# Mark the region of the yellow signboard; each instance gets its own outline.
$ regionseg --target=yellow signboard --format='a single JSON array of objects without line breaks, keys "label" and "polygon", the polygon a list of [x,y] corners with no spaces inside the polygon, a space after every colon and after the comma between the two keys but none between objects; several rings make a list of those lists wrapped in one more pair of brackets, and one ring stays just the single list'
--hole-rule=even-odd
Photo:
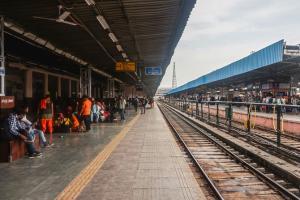
[{"label": "yellow signboard", "polygon": [[136,63],[134,62],[117,62],[115,66],[117,72],[135,72],[136,70]]}]

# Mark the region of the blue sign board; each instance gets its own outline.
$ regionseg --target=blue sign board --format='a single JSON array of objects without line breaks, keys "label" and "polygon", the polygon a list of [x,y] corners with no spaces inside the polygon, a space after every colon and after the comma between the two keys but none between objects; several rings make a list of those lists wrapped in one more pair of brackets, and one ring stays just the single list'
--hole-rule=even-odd
[{"label": "blue sign board", "polygon": [[161,67],[145,67],[145,75],[162,75],[162,71]]},{"label": "blue sign board", "polygon": [[5,68],[1,68],[0,66],[0,74],[1,76],[5,75]]}]

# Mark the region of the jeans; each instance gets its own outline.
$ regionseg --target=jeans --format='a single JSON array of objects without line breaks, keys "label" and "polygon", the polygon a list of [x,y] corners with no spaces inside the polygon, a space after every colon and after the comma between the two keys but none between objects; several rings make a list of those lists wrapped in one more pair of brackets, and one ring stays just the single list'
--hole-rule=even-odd
[{"label": "jeans", "polygon": [[119,110],[121,120],[125,120],[125,109],[120,109],[120,112]]},{"label": "jeans", "polygon": [[94,122],[98,123],[99,121],[99,113],[92,113],[91,117],[91,121]]},{"label": "jeans", "polygon": [[44,134],[43,131],[36,129],[31,129],[28,133],[28,138],[30,141],[34,141],[35,139],[35,135],[38,135],[40,139],[40,143],[44,145],[46,144],[46,139]]},{"label": "jeans", "polygon": [[28,154],[32,154],[38,151],[35,150],[34,143],[28,142],[26,144],[26,149],[27,147]]},{"label": "jeans", "polygon": [[89,131],[90,129],[91,122],[90,117],[90,115],[84,115],[83,114],[82,119],[84,122],[86,127],[86,131]]}]

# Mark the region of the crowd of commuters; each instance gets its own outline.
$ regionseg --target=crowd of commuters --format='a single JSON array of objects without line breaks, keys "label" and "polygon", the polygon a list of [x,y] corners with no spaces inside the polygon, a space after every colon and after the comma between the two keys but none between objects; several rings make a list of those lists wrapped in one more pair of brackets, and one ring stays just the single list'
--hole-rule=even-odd
[{"label": "crowd of commuters", "polygon": [[[278,104],[282,105],[282,111],[285,112],[294,113],[296,114],[300,112],[300,109],[296,107],[288,107],[288,105],[298,106],[300,106],[300,100],[299,96],[294,95],[292,96],[287,96],[283,94],[274,95],[271,93],[267,93],[263,95],[243,95],[235,96],[229,99],[230,98],[223,97],[218,95],[214,96],[214,95],[195,96],[185,97],[190,100],[207,101],[222,101],[241,102],[254,103],[271,104],[278,105]],[[255,110],[269,113],[270,112],[274,112],[274,107],[269,105],[261,105],[259,106],[257,105]],[[237,104],[234,106],[240,106],[242,105]]]},{"label": "crowd of commuters", "polygon": [[[36,115],[31,116],[34,122],[33,124],[28,118],[29,112],[29,107],[25,105],[16,108],[14,112],[10,113],[4,124],[4,134],[1,134],[1,139],[11,140],[20,139],[25,142],[29,158],[39,157],[42,153],[35,149],[35,138],[38,137],[42,147],[51,147],[53,144],[53,138],[52,136],[53,132],[65,133],[74,132],[88,132],[91,128],[91,123],[110,122],[116,121],[116,114],[120,115],[120,121],[125,121],[125,114],[127,106],[133,106],[137,113],[140,106],[141,114],[145,114],[147,103],[152,107],[154,106],[154,99],[145,97],[141,98],[136,97],[126,100],[122,95],[106,101],[99,99],[89,98],[88,96],[84,96],[81,98],[74,98],[63,105],[57,106],[51,99],[51,95],[47,94],[41,99],[36,109]],[[47,141],[44,134],[49,134],[49,141]]]}]

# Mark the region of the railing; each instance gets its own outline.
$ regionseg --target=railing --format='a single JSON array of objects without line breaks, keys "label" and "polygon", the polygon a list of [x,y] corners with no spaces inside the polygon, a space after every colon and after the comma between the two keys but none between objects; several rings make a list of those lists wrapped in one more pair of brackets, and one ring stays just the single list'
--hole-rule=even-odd
[{"label": "railing", "polygon": [[[248,102],[241,102],[219,101],[201,101],[181,99],[166,99],[165,102],[190,115],[194,117],[203,121],[206,118],[207,121],[212,122],[212,118],[216,118],[214,122],[218,125],[220,125],[220,120],[221,118],[225,119],[225,124],[228,126],[229,132],[232,128],[232,122],[238,122],[233,120],[234,109],[238,109],[238,112],[234,112],[246,117],[246,119],[242,121],[239,121],[239,123],[244,122],[245,129],[249,133],[255,128],[256,118],[259,117],[266,117],[266,116],[256,114],[266,112],[272,114],[272,118],[268,115],[267,118],[272,119],[272,122],[273,128],[276,133],[276,142],[278,146],[281,144],[281,136],[284,131],[283,129],[284,113],[289,112],[294,113],[300,111],[300,106],[296,105],[280,104],[260,103]],[[222,105],[224,109],[219,109]],[[222,116],[220,113],[220,111],[224,113]],[[241,109],[245,108],[246,110]],[[300,120],[299,125],[300,127]],[[211,111],[214,110],[214,112]]]}]

